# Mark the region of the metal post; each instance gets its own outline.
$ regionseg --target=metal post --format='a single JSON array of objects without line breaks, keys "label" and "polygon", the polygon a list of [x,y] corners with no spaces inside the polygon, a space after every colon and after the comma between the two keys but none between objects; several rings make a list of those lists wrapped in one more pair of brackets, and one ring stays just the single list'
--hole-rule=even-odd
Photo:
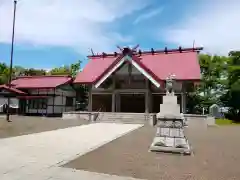
[{"label": "metal post", "polygon": [[[16,12],[17,0],[14,0],[14,7],[13,22],[12,37],[11,51],[10,64],[9,74],[8,81],[8,85],[10,89],[11,86],[12,77],[13,59],[14,48],[14,44],[15,28],[15,22]],[[10,98],[8,95],[8,99],[7,114],[6,119],[8,122],[12,122],[10,120],[10,111],[9,113],[10,107],[9,109],[10,105]]]}]

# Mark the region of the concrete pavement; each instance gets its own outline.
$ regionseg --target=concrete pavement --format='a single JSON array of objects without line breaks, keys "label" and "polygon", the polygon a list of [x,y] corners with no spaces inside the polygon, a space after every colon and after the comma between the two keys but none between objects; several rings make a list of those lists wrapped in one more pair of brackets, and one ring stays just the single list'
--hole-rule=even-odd
[{"label": "concrete pavement", "polygon": [[71,169],[59,167],[61,165],[103,145],[125,134],[142,126],[138,124],[125,124],[103,123],[94,123],[96,124],[83,125],[78,127],[74,127],[28,135],[21,136],[10,138],[0,140],[0,180],[23,180],[27,179],[42,180],[66,180],[70,179],[73,180],[77,179],[102,180],[114,179],[118,180],[129,179],[133,179],[135,178],[130,178],[114,176]]}]

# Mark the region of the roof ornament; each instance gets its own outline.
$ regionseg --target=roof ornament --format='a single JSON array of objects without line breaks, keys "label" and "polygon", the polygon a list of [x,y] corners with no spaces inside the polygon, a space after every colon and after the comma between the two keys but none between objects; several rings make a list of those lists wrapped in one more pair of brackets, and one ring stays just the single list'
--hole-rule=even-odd
[{"label": "roof ornament", "polygon": [[195,48],[195,40],[193,40],[193,52]]},{"label": "roof ornament", "polygon": [[169,53],[168,52],[168,50],[166,46],[164,50],[165,54]]},{"label": "roof ornament", "polygon": [[169,74],[169,75],[166,79],[166,95],[174,96],[174,89],[173,85],[175,80],[176,75],[174,74]]},{"label": "roof ornament", "polygon": [[138,52],[141,57],[142,54],[142,50],[141,52],[140,48]]},{"label": "roof ornament", "polygon": [[182,53],[182,48],[183,47],[179,46],[179,52]]},{"label": "roof ornament", "polygon": [[123,49],[119,46],[117,44],[117,48],[121,51],[123,51]]},{"label": "roof ornament", "polygon": [[107,55],[105,52],[102,52],[102,56],[104,59]]},{"label": "roof ornament", "polygon": [[123,48],[117,45],[117,47],[123,54],[127,54],[131,52],[136,52],[139,47],[139,44],[138,44],[132,48],[129,47],[125,47]]},{"label": "roof ornament", "polygon": [[136,45],[136,46],[132,48],[132,51],[136,51],[139,47],[139,44]]},{"label": "roof ornament", "polygon": [[95,55],[92,48],[90,49],[91,51],[93,57]]},{"label": "roof ornament", "polygon": [[151,48],[151,52],[153,56],[155,52],[153,48]]}]

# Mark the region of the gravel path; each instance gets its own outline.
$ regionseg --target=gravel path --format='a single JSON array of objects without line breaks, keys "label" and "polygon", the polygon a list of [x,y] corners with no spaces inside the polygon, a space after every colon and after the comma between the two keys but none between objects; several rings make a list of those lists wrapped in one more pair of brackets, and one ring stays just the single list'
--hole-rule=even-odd
[{"label": "gravel path", "polygon": [[240,127],[211,127],[206,130],[193,128],[193,129],[187,128],[186,133],[191,144],[194,148],[194,156],[184,156],[168,154],[148,152],[148,149],[153,139],[156,129],[148,126],[146,126],[136,130],[131,133],[124,136],[89,153],[84,155],[65,165],[67,167],[102,173],[119,175],[120,176],[126,176],[143,179],[154,180],[240,180],[240,174],[239,166],[240,162],[240,145],[239,141],[240,137]]}]

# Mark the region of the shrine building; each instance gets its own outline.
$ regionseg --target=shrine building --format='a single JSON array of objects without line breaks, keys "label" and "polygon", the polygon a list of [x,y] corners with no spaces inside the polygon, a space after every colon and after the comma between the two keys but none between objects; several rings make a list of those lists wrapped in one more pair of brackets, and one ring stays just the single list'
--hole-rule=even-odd
[{"label": "shrine building", "polygon": [[0,85],[0,113],[6,113],[4,110],[4,106],[8,104],[8,97],[10,100],[10,109],[16,113],[20,115],[48,116],[62,116],[62,113],[75,110],[76,92],[72,85],[73,79],[71,76],[53,76],[21,76],[16,78],[12,80],[10,85]]},{"label": "shrine building", "polygon": [[137,50],[138,46],[132,49],[128,48],[118,48],[122,51],[111,53],[103,53],[100,55],[88,55],[89,61],[85,68],[77,76],[74,82],[76,84],[87,84],[89,88],[88,107],[88,112],[110,112],[143,113],[158,113],[162,102],[162,96],[166,94],[165,87],[166,80],[170,74],[175,75],[175,81],[174,85],[175,93],[178,97],[178,102],[183,113],[186,113],[186,91],[196,83],[200,81],[201,76],[198,58],[198,53],[203,48],[182,48],[172,49],[154,50],[153,48],[149,51]]}]

